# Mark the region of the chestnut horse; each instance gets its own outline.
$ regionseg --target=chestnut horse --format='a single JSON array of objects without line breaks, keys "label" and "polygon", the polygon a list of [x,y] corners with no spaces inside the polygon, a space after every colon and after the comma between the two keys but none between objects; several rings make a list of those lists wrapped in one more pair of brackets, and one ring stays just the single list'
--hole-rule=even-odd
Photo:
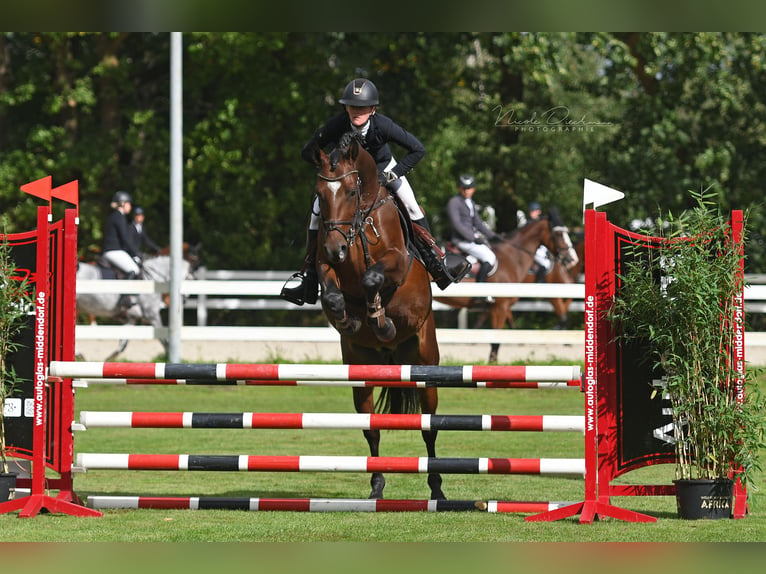
[{"label": "chestnut horse", "polygon": [[[522,283],[527,281],[537,248],[541,245],[545,245],[554,256],[555,260],[566,268],[574,264],[577,260],[567,229],[560,221],[557,211],[553,210],[550,216],[530,222],[491,246],[498,260],[496,271],[488,277],[487,281],[497,283]],[[503,297],[495,297],[489,304],[488,313],[491,329],[502,329],[507,323],[512,325],[513,318],[511,307],[519,298]],[[435,298],[435,299],[454,308],[473,307],[486,304],[476,298],[460,297]],[[500,343],[492,343],[488,362],[496,363]],[[561,277],[566,280],[566,272]],[[471,280],[464,278],[464,283]]]},{"label": "chestnut horse", "polygon": [[[379,184],[376,163],[354,136],[347,133],[329,155],[319,148],[314,148],[313,157],[318,169],[316,192],[319,199],[321,223],[318,237],[317,268],[321,292],[321,304],[329,321],[340,334],[342,358],[345,364],[369,364],[438,365],[440,358],[436,335],[429,275],[424,266],[408,249],[408,225],[403,223],[395,199]],[[354,387],[352,393],[357,413],[392,412],[435,414],[438,401],[436,387],[419,389],[384,387],[376,403],[373,399],[374,387]],[[427,477],[432,499],[444,499],[440,474],[432,473]],[[382,498],[385,481],[382,473],[373,473],[370,482],[372,489],[369,498]],[[371,456],[379,456],[380,431],[364,430]],[[422,431],[428,455],[435,458],[436,431]]]}]

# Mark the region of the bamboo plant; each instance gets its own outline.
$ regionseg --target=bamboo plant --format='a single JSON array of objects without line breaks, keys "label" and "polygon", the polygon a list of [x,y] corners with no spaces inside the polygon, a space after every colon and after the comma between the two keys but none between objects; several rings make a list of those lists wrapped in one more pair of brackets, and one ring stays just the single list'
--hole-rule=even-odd
[{"label": "bamboo plant", "polygon": [[13,395],[22,379],[16,372],[14,367],[6,361],[8,356],[17,350],[21,345],[15,340],[26,324],[26,316],[33,305],[33,300],[28,285],[28,279],[19,280],[14,277],[16,266],[11,256],[10,247],[4,233],[0,242],[0,465],[3,473],[8,473],[8,449],[6,441],[5,412],[6,400]]},{"label": "bamboo plant", "polygon": [[[744,286],[740,269],[744,255],[741,242],[733,243],[728,217],[721,212],[709,190],[691,193],[697,205],[676,218],[671,214],[658,218],[656,234],[663,239],[658,246],[630,259],[618,276],[619,290],[607,315],[612,322],[620,322],[618,339],[639,342],[648,350],[647,358],[665,373],[662,392],[655,391],[655,396],[669,397],[672,405],[677,480],[729,478],[734,468],[744,485],[751,484],[754,472],[760,469],[758,454],[764,443],[764,400],[754,383],[755,371],[738,372],[734,354],[734,321],[744,321],[743,310],[735,304]],[[736,391],[745,388],[744,399]]]}]

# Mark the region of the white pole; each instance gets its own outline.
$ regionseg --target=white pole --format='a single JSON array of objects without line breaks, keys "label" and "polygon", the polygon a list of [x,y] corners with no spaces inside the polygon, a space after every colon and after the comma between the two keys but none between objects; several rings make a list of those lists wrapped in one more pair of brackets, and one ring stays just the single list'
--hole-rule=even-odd
[{"label": "white pole", "polygon": [[183,107],[182,90],[182,32],[171,32],[171,66],[170,149],[170,259],[171,263],[170,286],[170,300],[168,317],[169,337],[168,360],[174,363],[181,362],[181,329],[183,321],[183,310],[181,290],[182,282],[183,241],[182,192],[183,181],[182,172],[183,149],[182,142],[182,111]]}]

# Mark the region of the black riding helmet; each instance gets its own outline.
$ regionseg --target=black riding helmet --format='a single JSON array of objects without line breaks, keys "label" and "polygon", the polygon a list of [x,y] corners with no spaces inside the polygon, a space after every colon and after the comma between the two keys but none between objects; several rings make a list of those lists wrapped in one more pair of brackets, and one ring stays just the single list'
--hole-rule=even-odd
[{"label": "black riding helmet", "polygon": [[127,202],[132,203],[132,197],[128,192],[124,191],[118,191],[113,195],[112,202],[120,205]]},{"label": "black riding helmet", "polygon": [[475,187],[475,179],[472,175],[468,174],[463,174],[459,176],[459,186],[464,189],[467,189]]},{"label": "black riding helmet", "polygon": [[340,104],[358,107],[373,106],[378,105],[379,101],[379,97],[377,87],[370,80],[363,78],[357,78],[348,83],[345,88],[342,97],[339,101]]}]

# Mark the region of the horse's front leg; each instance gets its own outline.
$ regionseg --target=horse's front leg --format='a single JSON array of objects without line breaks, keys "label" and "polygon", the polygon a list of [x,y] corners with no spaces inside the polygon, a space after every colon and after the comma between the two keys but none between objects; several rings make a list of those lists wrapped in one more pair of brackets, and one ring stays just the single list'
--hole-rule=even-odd
[{"label": "horse's front leg", "polygon": [[323,281],[322,286],[322,300],[326,311],[329,317],[339,332],[349,335],[356,333],[361,327],[361,319],[353,316],[348,313],[344,296],[334,281],[328,279]]},{"label": "horse's front leg", "polygon": [[384,342],[388,342],[394,339],[396,335],[396,328],[391,319],[387,317],[380,293],[385,279],[384,267],[382,263],[378,262],[367,270],[362,278],[362,286],[366,294],[367,310],[367,323],[373,330],[380,341]]}]

